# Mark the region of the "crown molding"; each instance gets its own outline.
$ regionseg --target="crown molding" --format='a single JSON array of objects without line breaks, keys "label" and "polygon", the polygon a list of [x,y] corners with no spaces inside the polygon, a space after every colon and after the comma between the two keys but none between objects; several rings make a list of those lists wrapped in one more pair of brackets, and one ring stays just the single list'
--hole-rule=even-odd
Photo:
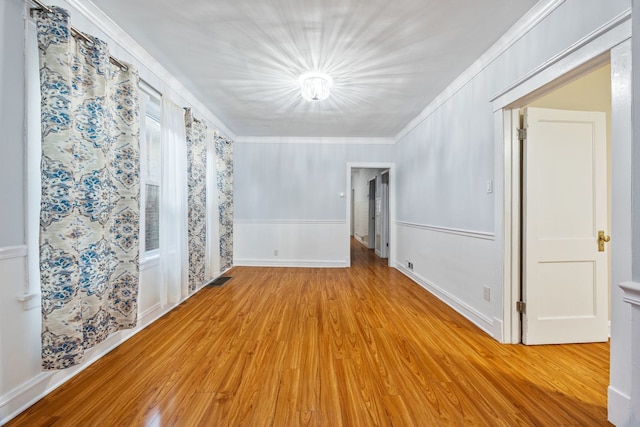
[{"label": "crown molding", "polygon": [[[90,0],[64,0],[68,5],[94,25],[128,54],[131,58],[125,58],[125,61],[142,64],[148,72],[152,74],[176,93],[180,95],[192,108],[198,112],[209,125],[216,128],[228,138],[235,139],[236,135],[215,115],[188,89],[118,25]],[[146,84],[161,93],[161,88],[154,87],[149,81],[154,79],[141,75]]]},{"label": "crown molding", "polygon": [[452,97],[490,64],[506,51],[555,10],[565,2],[565,0],[541,0],[519,20],[483,54],[468,68],[460,75],[442,92],[417,116],[412,120],[393,138],[398,142],[406,136]]}]

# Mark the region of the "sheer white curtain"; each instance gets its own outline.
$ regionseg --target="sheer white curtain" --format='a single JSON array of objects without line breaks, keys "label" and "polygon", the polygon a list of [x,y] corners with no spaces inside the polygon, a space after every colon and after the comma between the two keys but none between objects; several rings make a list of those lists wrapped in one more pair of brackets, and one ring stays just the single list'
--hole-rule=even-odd
[{"label": "sheer white curtain", "polygon": [[207,195],[207,240],[205,273],[207,281],[221,275],[220,266],[219,229],[219,219],[217,193],[217,176],[215,168],[215,131],[208,129],[206,143],[207,151],[206,175]]},{"label": "sheer white curtain", "polygon": [[161,304],[178,302],[183,297],[188,296],[188,247],[187,162],[187,153],[184,109],[163,96],[162,100],[161,123],[161,171],[159,236],[161,279]]}]

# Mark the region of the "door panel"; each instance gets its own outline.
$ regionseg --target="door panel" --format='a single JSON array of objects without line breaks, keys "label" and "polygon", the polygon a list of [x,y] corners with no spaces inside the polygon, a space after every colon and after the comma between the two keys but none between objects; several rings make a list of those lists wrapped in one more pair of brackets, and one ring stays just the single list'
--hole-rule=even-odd
[{"label": "door panel", "polygon": [[608,265],[606,252],[598,252],[597,232],[607,228],[606,124],[605,113],[529,108],[524,111],[527,136],[523,149],[523,294],[527,309],[523,317],[523,343],[530,344],[595,342],[608,340]]}]

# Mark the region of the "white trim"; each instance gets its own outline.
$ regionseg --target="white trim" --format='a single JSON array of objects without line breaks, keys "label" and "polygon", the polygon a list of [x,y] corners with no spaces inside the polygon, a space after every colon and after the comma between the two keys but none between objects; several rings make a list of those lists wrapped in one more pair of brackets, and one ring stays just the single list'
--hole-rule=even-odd
[{"label": "white trim", "polygon": [[492,334],[493,338],[499,342],[503,343],[503,321],[500,319],[494,316],[493,321],[493,327]]},{"label": "white trim", "polygon": [[0,260],[8,260],[10,259],[26,257],[28,252],[26,245],[17,245],[19,246],[5,247],[0,248]]},{"label": "white trim", "polygon": [[[41,383],[48,379],[52,375],[48,372],[43,372],[31,378],[14,389],[3,395],[0,401],[0,408],[6,405],[20,396],[20,395],[29,391],[29,389],[36,388]],[[0,425],[3,425],[23,410],[16,411],[15,415],[11,415],[5,419],[0,421]],[[42,396],[33,400],[33,402],[23,407],[25,409],[30,406],[42,397],[49,393],[42,393]]]},{"label": "white trim", "polygon": [[449,306],[464,317],[469,320],[489,335],[493,336],[494,323],[492,319],[481,313],[474,308],[443,289],[439,287],[415,272],[408,269],[399,263],[395,263],[395,267],[402,273]]},{"label": "white trim", "polygon": [[401,221],[396,221],[396,225],[407,227],[444,233],[457,235],[479,239],[495,241],[495,234],[488,232],[483,232],[461,229],[429,225],[409,222]]},{"label": "white trim", "polygon": [[343,225],[346,224],[346,220],[319,220],[277,219],[234,219],[234,224],[262,225],[279,224],[289,225],[300,224],[304,225],[311,224]]},{"label": "white trim", "polygon": [[[503,174],[503,214],[502,218],[503,234],[503,250],[504,254],[503,269],[503,278],[504,282],[503,293],[503,343],[518,344],[521,340],[520,316],[513,306],[515,301],[519,299],[520,291],[520,283],[521,261],[520,257],[521,247],[520,232],[521,224],[519,219],[521,214],[521,207],[519,202],[521,198],[521,190],[519,165],[516,172],[512,170],[512,164],[520,159],[520,145],[514,142],[518,140],[517,129],[519,125],[519,111],[515,109],[496,113],[496,121],[501,123],[505,142],[499,151],[503,152],[504,169]],[[499,130],[495,135],[500,135]],[[500,130],[500,124],[496,128]]]},{"label": "white trim", "polygon": [[[631,20],[631,9],[628,9],[585,36],[572,45],[529,72],[518,80],[492,96],[489,100],[494,103],[494,111],[501,109],[510,103],[508,99],[503,99],[506,95],[515,96],[519,96],[516,94],[510,94],[525,83],[549,68],[559,63],[584,47],[596,41],[601,45],[600,50],[603,53],[609,50],[616,45],[622,40],[631,37],[631,28],[630,23],[625,27],[620,25]],[[612,30],[617,29],[622,34],[617,34]],[[588,47],[593,50],[597,49],[595,45]],[[578,67],[569,65],[569,70]],[[513,103],[518,98],[510,100]],[[581,63],[588,62],[583,59]],[[598,55],[592,55],[593,58]]]},{"label": "white trim", "polygon": [[625,282],[618,285],[624,291],[624,295],[623,300],[628,303],[634,305],[640,306],[640,282]]},{"label": "white trim", "polygon": [[[609,385],[607,392],[608,392],[607,400],[609,409],[608,412],[608,421],[617,426],[630,426],[629,417],[632,411],[631,404],[631,398],[620,391]],[[626,414],[627,418],[618,418],[617,414]]]},{"label": "white trim", "polygon": [[[117,44],[132,57],[144,64],[148,71],[154,75],[186,100],[194,110],[201,114],[212,126],[217,128],[230,139],[235,139],[235,134],[216,116],[190,91],[175,77],[167,70],[150,54],[100,9],[90,1],[82,0],[64,0],[71,6]],[[157,88],[153,88],[156,92],[160,92]],[[147,86],[151,85],[145,82]]]},{"label": "white trim", "polygon": [[147,309],[143,312],[139,312],[137,316],[138,321],[140,321],[145,318],[149,316],[154,312],[161,309],[162,307],[159,301],[157,303],[153,305]]},{"label": "white trim", "polygon": [[[624,12],[617,17],[546,62],[543,67],[536,68],[537,74],[530,74],[516,86],[511,85],[506,89],[493,101],[494,115],[496,122],[496,149],[503,153],[503,166],[496,162],[496,168],[502,166],[503,170],[495,172],[497,177],[502,174],[505,186],[502,203],[502,236],[504,240],[503,257],[503,290],[504,342],[516,343],[520,341],[520,317],[516,311],[515,302],[519,295],[519,272],[521,267],[519,263],[519,244],[516,240],[519,235],[519,184],[516,178],[520,173],[519,151],[513,148],[516,144],[518,123],[515,118],[517,113],[516,109],[525,105],[528,100],[536,96],[555,81],[579,69],[585,73],[588,68],[597,66],[599,57],[604,54],[611,55],[615,53],[615,47],[631,38],[631,24],[628,12]],[[613,81],[627,78],[612,72],[612,87],[628,87],[628,81]],[[632,130],[628,129],[620,129],[621,136]],[[614,110],[612,119],[615,126],[617,116]]]},{"label": "white trim", "polygon": [[[139,265],[140,271],[143,271],[160,265],[160,256],[158,251],[156,250],[145,253],[145,258],[141,260]],[[150,254],[151,254],[147,257],[146,254]]]},{"label": "white trim", "polygon": [[245,258],[243,259],[234,259],[234,266],[270,267],[291,267],[314,268],[343,268],[347,266],[345,260],[301,260],[297,259],[283,260]]},{"label": "white trim", "polygon": [[37,291],[39,292],[24,293],[15,298],[22,303],[24,310],[30,310],[41,306],[41,292]]},{"label": "white trim", "polygon": [[340,145],[392,145],[397,141],[391,137],[387,138],[377,137],[275,137],[253,136],[237,136],[233,142],[238,143],[277,144],[322,144],[327,145],[331,144]]},{"label": "white trim", "polygon": [[417,116],[395,135],[395,140],[399,141],[403,138],[452,97],[482,71],[549,15],[557,8],[564,3],[565,0],[541,0],[526,14],[519,20],[478,59],[458,77]]}]

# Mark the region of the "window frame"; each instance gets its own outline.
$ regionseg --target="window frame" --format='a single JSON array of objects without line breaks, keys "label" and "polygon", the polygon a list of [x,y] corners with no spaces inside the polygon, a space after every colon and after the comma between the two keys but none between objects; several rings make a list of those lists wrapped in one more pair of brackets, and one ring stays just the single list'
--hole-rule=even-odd
[{"label": "window frame", "polygon": [[[149,160],[147,157],[147,121],[152,120],[161,126],[160,113],[161,97],[153,88],[149,87],[141,82],[139,86],[140,88],[140,115],[141,119],[140,124],[140,218],[139,236],[140,258],[141,269],[159,264],[160,248],[149,250],[146,249],[146,206],[147,194],[146,190],[147,180],[147,173],[149,165]],[[149,108],[151,104],[154,108]]]}]

